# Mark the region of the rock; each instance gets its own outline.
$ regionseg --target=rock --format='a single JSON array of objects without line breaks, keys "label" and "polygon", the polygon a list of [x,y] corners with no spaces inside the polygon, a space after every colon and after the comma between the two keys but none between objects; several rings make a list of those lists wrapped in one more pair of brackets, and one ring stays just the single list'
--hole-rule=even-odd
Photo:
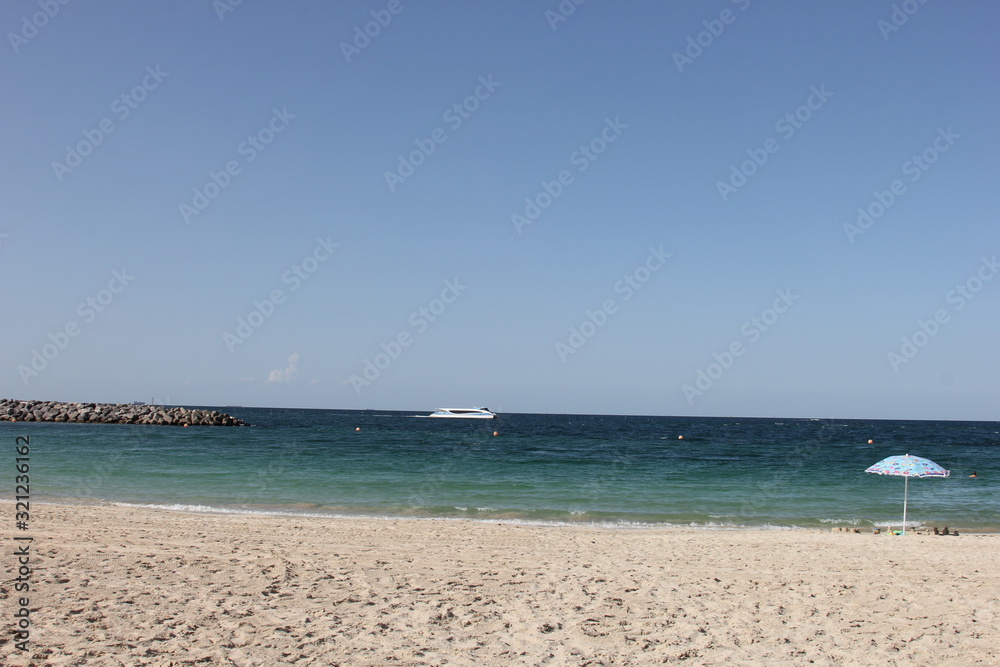
[{"label": "rock", "polygon": [[246,425],[243,421],[226,414],[214,411],[181,407],[164,408],[159,406],[120,404],[66,403],[47,401],[21,401],[10,399],[0,399],[0,421],[104,423],[178,425],[182,424],[231,426]]}]

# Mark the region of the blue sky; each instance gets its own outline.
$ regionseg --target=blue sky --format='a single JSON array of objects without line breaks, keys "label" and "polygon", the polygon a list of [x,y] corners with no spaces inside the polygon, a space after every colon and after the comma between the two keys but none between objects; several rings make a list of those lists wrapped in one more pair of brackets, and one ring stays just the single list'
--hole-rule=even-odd
[{"label": "blue sky", "polygon": [[998,4],[987,2],[632,2],[299,2],[68,3],[6,2],[2,9],[0,228],[0,395],[84,402],[150,400],[187,404],[426,410],[475,405],[511,412],[997,420],[1000,312],[998,208]]}]

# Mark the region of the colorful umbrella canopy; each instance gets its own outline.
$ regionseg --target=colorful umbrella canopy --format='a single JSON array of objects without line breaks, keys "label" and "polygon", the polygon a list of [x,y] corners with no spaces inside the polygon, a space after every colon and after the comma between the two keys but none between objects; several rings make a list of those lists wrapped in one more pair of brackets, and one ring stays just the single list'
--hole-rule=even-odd
[{"label": "colorful umbrella canopy", "polygon": [[865,472],[887,475],[904,476],[904,502],[902,532],[905,533],[908,493],[908,481],[910,477],[948,477],[950,472],[931,460],[906,454],[902,456],[898,455],[888,457],[867,468]]}]

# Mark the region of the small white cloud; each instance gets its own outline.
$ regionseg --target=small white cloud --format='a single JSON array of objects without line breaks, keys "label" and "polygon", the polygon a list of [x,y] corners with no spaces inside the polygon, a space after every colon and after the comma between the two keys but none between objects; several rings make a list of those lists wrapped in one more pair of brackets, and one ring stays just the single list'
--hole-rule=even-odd
[{"label": "small white cloud", "polygon": [[282,369],[275,369],[271,371],[266,382],[286,382],[291,381],[298,369],[299,353],[293,353],[288,359],[288,364],[286,368]]}]

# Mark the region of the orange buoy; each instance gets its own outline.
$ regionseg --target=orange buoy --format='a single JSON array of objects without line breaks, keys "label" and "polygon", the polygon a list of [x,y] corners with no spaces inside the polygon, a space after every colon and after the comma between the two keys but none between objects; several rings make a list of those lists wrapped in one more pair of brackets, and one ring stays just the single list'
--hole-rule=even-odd
[{"label": "orange buoy", "polygon": [[873,440],[871,439],[867,440],[868,444],[873,444]]},{"label": "orange buoy", "polygon": [[361,429],[360,427],[356,427],[355,431],[360,433]]},{"label": "orange buoy", "polygon": [[498,431],[494,431],[493,434],[493,436],[497,436],[499,435]]}]

